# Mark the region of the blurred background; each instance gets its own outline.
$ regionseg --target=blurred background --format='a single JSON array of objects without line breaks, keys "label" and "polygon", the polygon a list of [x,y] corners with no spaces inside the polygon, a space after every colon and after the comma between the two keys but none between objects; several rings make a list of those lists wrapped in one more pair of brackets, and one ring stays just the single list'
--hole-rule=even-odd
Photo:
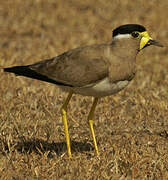
[{"label": "blurred background", "polygon": [[[167,31],[167,20],[166,22],[167,13],[166,9],[168,5],[167,1],[160,3],[154,0],[149,2],[143,1],[130,2],[128,1],[107,1],[109,0],[101,1],[86,1],[84,2],[75,0],[71,0],[63,2],[62,3],[54,0],[35,0],[33,1],[29,0],[25,2],[18,0],[14,1],[9,0],[1,2],[0,11],[0,17],[1,29],[0,33],[1,39],[1,47],[3,51],[1,49],[1,56],[10,64],[25,62],[30,63],[46,57],[50,57],[55,56],[65,51],[79,46],[97,43],[107,42],[111,41],[111,33],[113,29],[120,25],[130,23],[136,23],[144,25],[151,33],[151,36],[160,40],[166,43]],[[6,51],[11,52],[12,56],[7,58],[4,55]]]},{"label": "blurred background", "polygon": [[79,95],[74,95],[70,103],[68,115],[70,135],[72,141],[73,157],[72,161],[64,160],[67,158],[63,127],[60,114],[60,108],[66,95],[54,85],[22,77],[16,77],[11,74],[4,73],[1,68],[0,73],[0,170],[1,178],[11,179],[12,177],[20,179],[27,177],[31,178],[70,179],[81,177],[81,179],[164,179],[168,178],[167,166],[168,152],[168,94],[167,90],[168,84],[168,53],[167,49],[168,29],[168,1],[163,1],[151,0],[153,1],[139,0],[134,1],[126,0],[122,1],[108,0],[87,0],[83,1],[75,0],[62,1],[50,0],[6,0],[0,2],[0,68],[17,65],[25,65],[56,56],[70,49],[82,46],[100,43],[110,43],[112,36],[112,30],[118,26],[129,23],[136,23],[145,26],[152,38],[160,41],[166,48],[149,47],[140,52],[137,58],[137,73],[135,78],[128,88],[116,95],[103,98],[99,101],[95,115],[95,130],[100,152],[100,160],[97,159],[92,148],[92,143],[86,118],[91,105],[92,99],[89,97],[83,97]]}]

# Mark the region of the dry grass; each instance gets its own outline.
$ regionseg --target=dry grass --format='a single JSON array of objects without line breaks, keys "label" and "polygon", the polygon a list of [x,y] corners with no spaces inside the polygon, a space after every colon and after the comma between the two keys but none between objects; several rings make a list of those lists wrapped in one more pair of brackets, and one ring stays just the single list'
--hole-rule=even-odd
[{"label": "dry grass", "polygon": [[[69,160],[67,156],[64,135],[63,127],[59,110],[65,97],[65,93],[63,93],[56,87],[50,84],[8,74],[0,72],[0,113],[0,175],[1,179],[99,179],[141,179],[164,179],[168,179],[168,72],[168,52],[166,48],[149,47],[139,54],[137,61],[137,73],[136,77],[129,87],[117,95],[101,99],[97,107],[95,117],[95,130],[100,152],[100,159],[97,159],[94,151],[86,118],[91,104],[91,98],[74,95],[70,104],[68,116],[70,134],[72,143],[73,159]],[[54,0],[29,0],[25,1],[19,0],[6,0],[1,2],[0,9],[0,67],[6,67],[14,65],[18,65],[29,64],[45,58],[49,58],[57,55],[67,50],[78,46],[111,41],[111,33],[112,29],[119,25],[127,23],[136,23],[143,24],[151,32],[153,37],[159,40],[166,46],[168,37],[168,13],[167,9],[168,5],[168,1],[159,2],[155,0],[151,1],[142,0],[132,1],[126,0],[122,1],[94,0],[92,1],[88,0],[84,1],[72,0],[58,2]]]}]

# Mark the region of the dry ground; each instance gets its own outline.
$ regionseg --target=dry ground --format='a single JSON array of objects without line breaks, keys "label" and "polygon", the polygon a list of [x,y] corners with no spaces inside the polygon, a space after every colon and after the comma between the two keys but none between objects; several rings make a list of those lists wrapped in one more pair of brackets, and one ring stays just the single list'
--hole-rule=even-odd
[{"label": "dry ground", "polygon": [[[54,85],[8,74],[0,70],[0,175],[1,179],[79,179],[101,179],[127,179],[149,179],[153,180],[168,179],[168,57],[168,52],[166,48],[149,47],[139,54],[137,58],[137,72],[136,77],[129,87],[115,96],[106,97],[101,99],[95,113],[95,130],[100,152],[100,159],[96,158],[87,122],[87,116],[92,100],[91,98],[78,95],[74,95],[68,109],[69,129],[72,143],[73,159],[69,160],[67,156],[64,135],[63,127],[59,110],[66,95]],[[79,46],[111,41],[111,32],[116,26],[127,23],[137,23],[142,24],[147,27],[152,37],[158,40],[167,46],[168,32],[168,0],[158,1],[154,0],[150,1],[142,0],[133,1],[125,0],[103,0],[87,0],[83,1],[75,0],[60,1],[52,0],[1,0],[0,7],[0,67],[4,67],[34,63],[42,59],[53,57],[65,51]]]}]

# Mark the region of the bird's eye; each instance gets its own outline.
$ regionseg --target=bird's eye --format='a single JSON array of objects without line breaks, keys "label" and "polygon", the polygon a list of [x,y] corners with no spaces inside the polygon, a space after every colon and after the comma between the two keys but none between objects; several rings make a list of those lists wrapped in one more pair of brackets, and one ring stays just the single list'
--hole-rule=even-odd
[{"label": "bird's eye", "polygon": [[132,32],[131,35],[135,38],[137,38],[139,35],[139,33],[135,31],[136,32]]}]

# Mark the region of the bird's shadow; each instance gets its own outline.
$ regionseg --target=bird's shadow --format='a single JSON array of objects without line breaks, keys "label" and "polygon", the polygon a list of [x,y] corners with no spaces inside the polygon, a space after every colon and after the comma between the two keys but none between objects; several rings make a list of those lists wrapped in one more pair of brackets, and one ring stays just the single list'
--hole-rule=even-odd
[{"label": "bird's shadow", "polygon": [[[35,139],[31,140],[23,140],[18,142],[14,145],[11,144],[9,148],[9,143],[5,142],[3,142],[4,152],[10,152],[11,150],[12,149],[12,151],[17,151],[20,153],[25,153],[29,154],[33,152],[41,155],[47,153],[47,157],[48,157],[52,158],[56,152],[57,155],[61,155],[62,153],[67,151],[66,144],[65,142],[60,142],[54,143],[56,142],[51,142],[51,143],[44,140],[38,139]],[[71,141],[71,151],[74,152],[86,152],[93,151],[94,148],[93,147],[90,143],[85,142]],[[11,146],[12,148],[10,148]]]}]

